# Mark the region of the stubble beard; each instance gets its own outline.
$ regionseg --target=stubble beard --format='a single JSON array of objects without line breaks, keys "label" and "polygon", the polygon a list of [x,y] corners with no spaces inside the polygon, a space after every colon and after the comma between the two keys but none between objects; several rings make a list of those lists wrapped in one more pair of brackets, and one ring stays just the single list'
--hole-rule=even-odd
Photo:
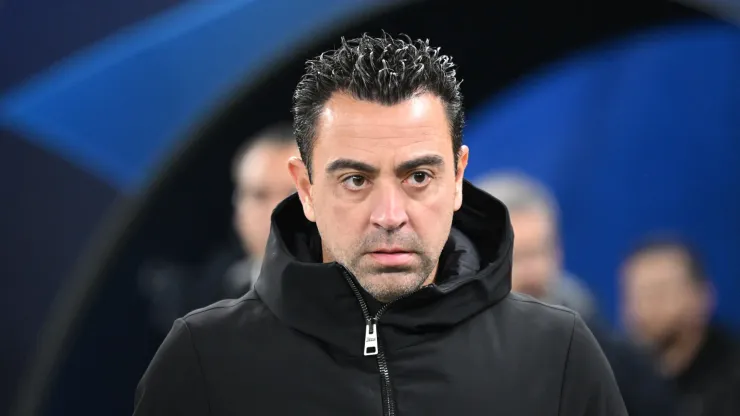
[{"label": "stubble beard", "polygon": [[[389,303],[401,297],[406,296],[420,289],[430,277],[437,265],[437,261],[425,252],[422,244],[415,236],[400,238],[377,236],[371,236],[355,246],[350,253],[336,253],[340,254],[349,254],[349,256],[335,256],[354,276],[362,288],[377,300],[383,303]],[[401,266],[384,266],[373,262],[368,253],[384,241],[389,245],[398,245],[414,253],[415,261],[410,264]],[[342,258],[346,259],[350,258],[346,261],[341,261]]]},{"label": "stubble beard", "polygon": [[388,303],[413,293],[420,289],[429,278],[436,265],[428,256],[416,254],[420,257],[420,264],[415,266],[395,267],[356,267],[351,264],[348,268],[357,279],[360,285],[374,298],[383,303]]}]

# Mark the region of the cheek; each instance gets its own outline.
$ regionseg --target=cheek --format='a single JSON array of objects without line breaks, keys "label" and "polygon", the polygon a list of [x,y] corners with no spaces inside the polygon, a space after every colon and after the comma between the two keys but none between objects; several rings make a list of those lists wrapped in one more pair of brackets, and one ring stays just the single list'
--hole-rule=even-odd
[{"label": "cheek", "polygon": [[526,278],[532,280],[536,280],[539,278],[545,278],[551,271],[550,263],[545,256],[536,254],[531,254],[524,256],[515,256],[514,260],[513,269],[512,271],[515,277]]},{"label": "cheek", "polygon": [[253,213],[254,209],[248,203],[244,203],[237,208],[236,213],[236,217],[238,225],[241,230],[248,230],[253,217]]},{"label": "cheek", "polygon": [[240,210],[239,215],[239,226],[242,232],[248,233],[251,237],[259,237],[256,235],[269,232],[270,220],[269,213],[271,212],[262,206],[257,204],[252,204],[249,208]]},{"label": "cheek", "polygon": [[407,213],[415,231],[432,251],[441,251],[448,239],[454,212],[454,206],[450,204],[449,198],[436,200],[432,203],[414,204],[409,206]]},{"label": "cheek", "polygon": [[660,302],[656,300],[653,296],[647,296],[643,293],[633,293],[630,298],[630,302],[631,308],[636,314],[643,315],[654,313],[658,312],[661,309]]},{"label": "cheek", "polygon": [[641,298],[635,305],[633,312],[637,321],[641,322],[645,327],[659,327],[675,319],[680,312],[675,302],[669,299],[653,298]]},{"label": "cheek", "polygon": [[369,216],[365,207],[359,204],[348,204],[335,201],[327,203],[321,200],[315,200],[314,206],[314,210],[316,217],[316,223],[324,243],[332,247],[339,248],[348,247],[362,235],[365,225]]}]

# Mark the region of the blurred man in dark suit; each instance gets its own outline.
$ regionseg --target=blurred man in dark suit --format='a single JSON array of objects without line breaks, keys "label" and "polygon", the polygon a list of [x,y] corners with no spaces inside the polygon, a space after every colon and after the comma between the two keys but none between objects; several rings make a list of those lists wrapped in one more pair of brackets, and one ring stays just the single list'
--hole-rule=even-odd
[{"label": "blurred man in dark suit", "polygon": [[559,210],[555,199],[544,185],[520,173],[508,172],[491,175],[478,182],[482,189],[501,200],[509,209],[516,237],[512,280],[513,290],[530,295],[547,303],[564,306],[576,311],[588,322],[598,314],[594,298],[585,284],[562,267],[563,255],[560,243],[558,226]]},{"label": "blurred man in dark suit", "polygon": [[622,271],[623,311],[626,325],[635,340],[653,350],[659,359],[660,367],[664,374],[674,380],[680,395],[680,416],[721,416],[740,415],[740,346],[733,336],[718,326],[709,324],[714,306],[713,291],[704,268],[697,253],[689,245],[677,238],[661,236],[647,239],[636,247],[626,260]]},{"label": "blurred man in dark suit", "polygon": [[512,273],[512,285],[514,290],[528,294],[545,302],[570,308],[581,315],[597,339],[612,367],[630,416],[673,416],[675,409],[675,401],[668,385],[652,367],[651,360],[626,339],[613,331],[599,315],[595,300],[585,284],[563,268],[563,257],[559,234],[559,209],[556,199],[544,185],[525,175],[517,172],[493,173],[479,181],[481,188],[501,200],[509,209],[515,234],[514,245],[514,261]]},{"label": "blurred man in dark suit", "polygon": [[141,291],[150,302],[151,321],[154,331],[164,337],[169,331],[174,320],[192,310],[203,307],[226,298],[238,298],[250,290],[259,275],[269,231],[271,213],[278,203],[295,191],[292,179],[284,167],[290,157],[298,155],[298,149],[289,123],[269,127],[248,140],[236,151],[232,164],[234,230],[238,238],[238,245],[230,240],[214,250],[214,254],[198,267],[159,261],[148,264],[140,272]]},{"label": "blurred man in dark suit", "polygon": [[262,132],[253,140],[246,143],[235,155],[232,171],[232,179],[235,185],[233,198],[234,212],[234,224],[242,246],[248,257],[236,263],[227,271],[223,281],[222,298],[237,298],[249,291],[258,277],[270,229],[270,217],[277,204],[295,191],[292,178],[284,167],[290,158],[299,154],[291,126],[287,124],[272,127]]}]

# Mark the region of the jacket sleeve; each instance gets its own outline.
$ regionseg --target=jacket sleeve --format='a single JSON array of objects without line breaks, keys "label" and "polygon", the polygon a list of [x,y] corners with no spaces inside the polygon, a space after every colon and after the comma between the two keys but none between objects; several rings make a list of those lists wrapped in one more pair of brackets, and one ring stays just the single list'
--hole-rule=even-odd
[{"label": "jacket sleeve", "polygon": [[628,416],[627,411],[611,368],[603,352],[593,335],[580,316],[576,315],[572,335],[571,342],[566,361],[561,392],[559,416]]},{"label": "jacket sleeve", "polygon": [[197,353],[194,346],[189,328],[184,320],[178,318],[152,360],[148,368],[140,381],[136,390],[134,416],[183,416],[196,415],[201,416],[210,414],[204,378]]}]

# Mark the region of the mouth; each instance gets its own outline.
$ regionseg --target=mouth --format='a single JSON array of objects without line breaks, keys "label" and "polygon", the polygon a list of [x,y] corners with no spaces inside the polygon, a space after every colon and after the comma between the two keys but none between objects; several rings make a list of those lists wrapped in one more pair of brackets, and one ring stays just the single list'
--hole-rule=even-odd
[{"label": "mouth", "polygon": [[392,248],[380,249],[369,252],[370,257],[376,262],[384,266],[390,267],[408,265],[413,259],[415,253],[407,250]]}]

